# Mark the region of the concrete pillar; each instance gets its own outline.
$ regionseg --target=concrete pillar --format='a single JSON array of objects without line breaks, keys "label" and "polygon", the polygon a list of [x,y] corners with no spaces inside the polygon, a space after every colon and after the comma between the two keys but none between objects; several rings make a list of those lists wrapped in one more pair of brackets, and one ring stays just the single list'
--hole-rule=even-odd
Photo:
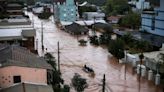
[{"label": "concrete pillar", "polygon": [[157,73],[155,77],[155,85],[159,85],[160,83],[160,74]]},{"label": "concrete pillar", "polygon": [[146,67],[143,65],[141,65],[141,76],[144,77],[146,76]]},{"label": "concrete pillar", "polygon": [[137,74],[140,74],[140,65],[137,65]]},{"label": "concrete pillar", "polygon": [[[146,74],[146,67],[143,65],[139,65],[141,64],[137,65],[137,74],[140,74],[140,71],[141,73],[141,75],[143,78]],[[140,69],[141,68],[141,72]]]},{"label": "concrete pillar", "polygon": [[153,72],[154,71],[150,70],[148,72],[148,79],[149,81],[153,80]]},{"label": "concrete pillar", "polygon": [[136,60],[137,59],[133,58],[132,65],[134,67],[136,67]]}]

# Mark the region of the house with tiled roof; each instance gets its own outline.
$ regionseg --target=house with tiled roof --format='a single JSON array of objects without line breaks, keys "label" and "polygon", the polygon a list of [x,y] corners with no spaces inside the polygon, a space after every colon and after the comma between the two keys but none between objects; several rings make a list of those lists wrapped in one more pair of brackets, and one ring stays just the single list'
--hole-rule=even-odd
[{"label": "house with tiled roof", "polygon": [[[49,72],[53,69],[44,59],[39,57],[31,52],[25,48],[17,46],[11,45],[0,44],[0,88],[2,89],[10,87],[15,85],[19,83],[32,83],[36,84],[47,85],[50,79],[48,76],[50,76],[50,74]],[[1,92],[1,89],[0,91]]]}]

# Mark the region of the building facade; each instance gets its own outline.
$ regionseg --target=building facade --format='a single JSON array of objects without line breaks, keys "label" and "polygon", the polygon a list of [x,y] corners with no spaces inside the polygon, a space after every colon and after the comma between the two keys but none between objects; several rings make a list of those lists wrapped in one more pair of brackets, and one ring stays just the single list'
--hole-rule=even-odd
[{"label": "building facade", "polygon": [[44,59],[40,58],[36,55],[32,53],[28,50],[22,47],[17,46],[13,45],[0,44],[0,79],[0,87],[1,89],[6,88],[13,86],[14,86],[19,83],[29,83],[42,84],[47,85],[47,84],[49,80],[48,79],[52,80],[48,77],[48,71],[51,71],[52,69],[52,68]]},{"label": "building facade", "polygon": [[[163,7],[164,3],[164,0],[157,0],[156,4],[155,2],[154,9],[155,10],[149,10],[143,11],[142,16],[142,31],[147,31],[145,32],[151,33],[157,35],[164,36],[164,25],[163,27],[164,23],[164,5]],[[156,7],[155,4],[156,6],[157,5]]]},{"label": "building facade", "polygon": [[17,3],[8,3],[7,6],[7,12],[10,17],[15,17],[24,15],[23,14],[23,6]]},{"label": "building facade", "polygon": [[11,66],[7,66],[9,67],[0,68],[0,75],[1,73],[0,77],[1,79],[0,84],[1,88],[4,88],[9,87],[17,83],[27,82],[32,83],[43,84],[47,84],[47,71],[46,69],[32,68],[25,67]]},{"label": "building facade", "polygon": [[104,20],[105,16],[105,14],[101,12],[84,12],[82,16],[84,20],[95,20],[93,19],[98,20]]},{"label": "building facade", "polygon": [[73,0],[66,0],[66,2],[62,2],[61,4],[61,2],[57,2],[55,6],[55,12],[57,20],[61,21],[65,21],[72,22],[76,20],[77,20],[77,11],[78,13],[77,8],[75,1]]}]

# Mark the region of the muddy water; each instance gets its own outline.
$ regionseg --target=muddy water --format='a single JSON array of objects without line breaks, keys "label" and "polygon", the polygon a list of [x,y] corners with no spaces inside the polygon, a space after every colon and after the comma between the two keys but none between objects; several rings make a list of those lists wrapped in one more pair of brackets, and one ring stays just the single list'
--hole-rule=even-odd
[{"label": "muddy water", "polygon": [[[99,47],[90,45],[88,41],[87,46],[79,46],[79,44],[76,36],[73,36],[67,33],[56,28],[55,24],[51,20],[40,20],[35,16],[30,13],[29,13],[31,20],[33,15],[34,25],[34,26],[37,30],[36,39],[38,39],[38,46],[39,56],[43,55],[43,53],[48,52],[52,53],[56,58],[57,56],[57,43],[59,40],[60,44],[60,55],[61,67],[62,77],[64,78],[65,82],[65,83],[70,85],[71,81],[72,76],[73,77],[74,73],[79,73],[82,77],[86,78],[89,85],[89,87],[85,89],[85,92],[101,92],[102,86],[102,82],[103,74],[106,74],[106,92],[139,92],[139,82],[138,82],[136,74],[131,72],[133,70],[129,66],[127,72],[126,77],[126,81],[124,78],[124,65],[117,63],[115,59],[109,54],[106,48]],[[141,86],[141,90],[140,92],[162,92],[151,83],[146,81],[146,79],[142,79]],[[88,66],[92,67],[95,72],[95,78],[91,77],[86,73],[82,70],[82,68],[84,64],[88,65]],[[41,21],[43,22],[43,31],[44,35],[43,39],[44,47],[48,49],[43,52],[41,49]],[[78,39],[87,39],[87,36],[81,36],[83,37],[78,37]],[[72,87],[71,88],[71,92],[75,92]]]}]

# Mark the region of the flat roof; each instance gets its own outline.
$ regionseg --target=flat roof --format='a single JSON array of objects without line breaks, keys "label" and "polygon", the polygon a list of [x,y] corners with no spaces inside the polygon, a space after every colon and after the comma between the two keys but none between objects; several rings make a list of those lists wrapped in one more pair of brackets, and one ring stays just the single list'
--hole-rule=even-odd
[{"label": "flat roof", "polygon": [[[95,23],[106,23],[105,20],[94,20],[96,21],[92,20],[86,20],[82,21],[83,20],[79,21],[75,21],[75,23],[76,23],[83,26],[89,26]],[[71,22],[61,21],[61,23],[63,26],[70,25],[74,22]]]},{"label": "flat roof", "polygon": [[12,37],[13,35],[13,37],[17,36],[21,36],[22,34],[22,29],[0,29],[0,38],[3,37]]}]

